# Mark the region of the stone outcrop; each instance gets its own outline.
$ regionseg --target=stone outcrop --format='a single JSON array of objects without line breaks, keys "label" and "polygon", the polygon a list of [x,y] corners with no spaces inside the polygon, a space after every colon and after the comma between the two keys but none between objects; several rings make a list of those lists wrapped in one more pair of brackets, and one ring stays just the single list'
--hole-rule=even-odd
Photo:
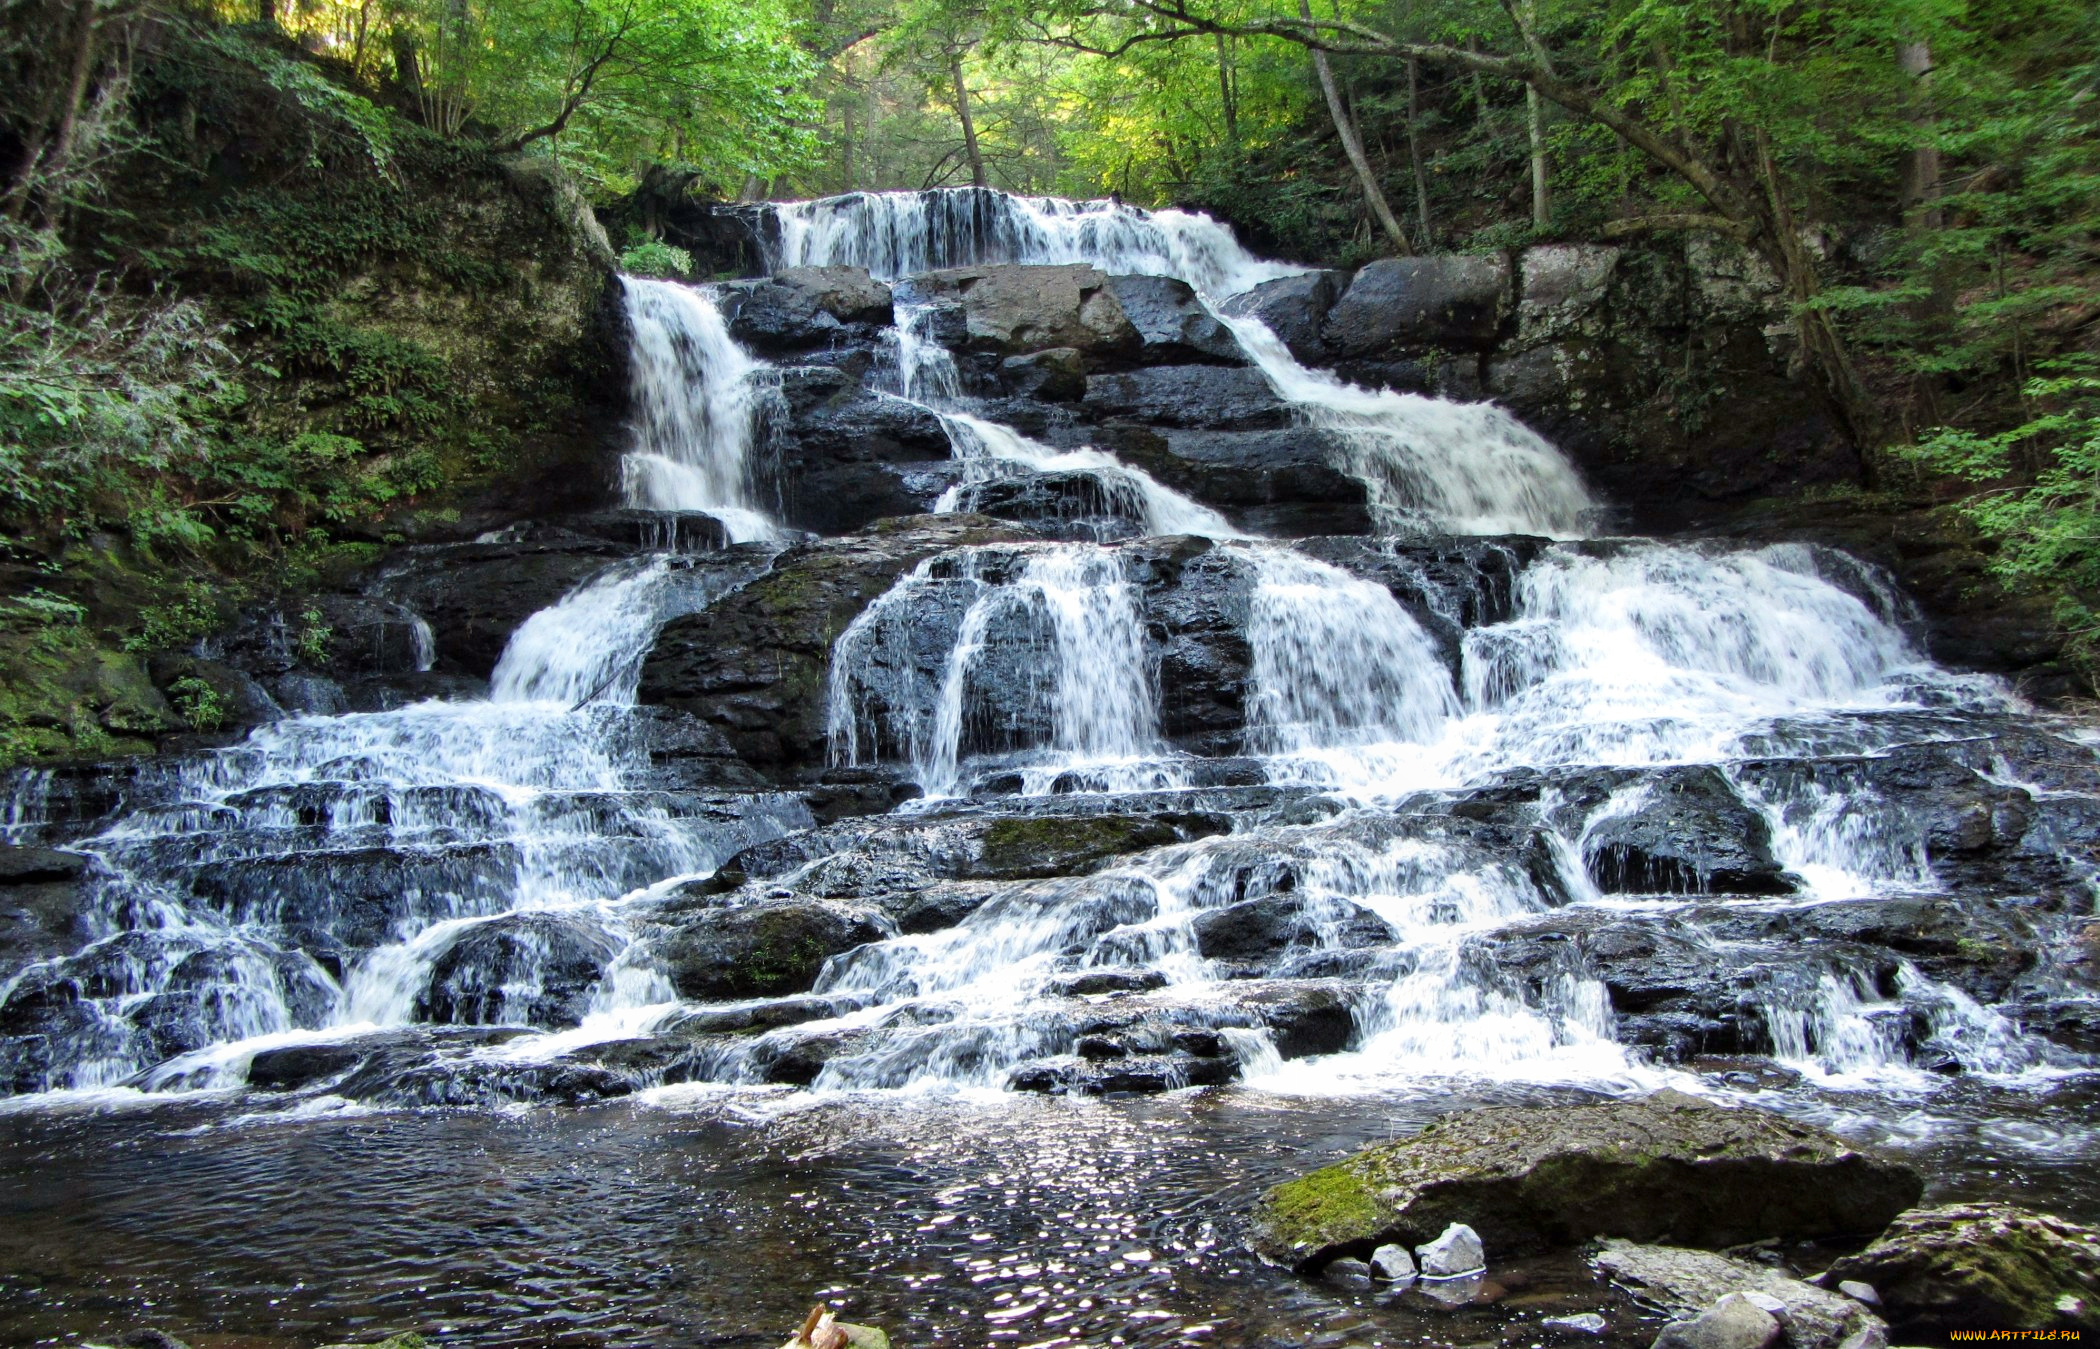
[{"label": "stone outcrop", "polygon": [[1258,1204],[1251,1229],[1255,1248],[1265,1259],[1309,1271],[1342,1254],[1364,1254],[1389,1241],[1420,1244],[1454,1221],[1473,1226],[1490,1249],[1517,1252],[1611,1236],[1722,1247],[1772,1237],[1798,1238],[1873,1232],[1919,1196],[1923,1184],[1910,1168],[1858,1151],[1831,1134],[1753,1108],[1727,1109],[1668,1090],[1638,1101],[1566,1108],[1479,1110],[1446,1117],[1412,1138],[1373,1149],[1270,1190]]}]

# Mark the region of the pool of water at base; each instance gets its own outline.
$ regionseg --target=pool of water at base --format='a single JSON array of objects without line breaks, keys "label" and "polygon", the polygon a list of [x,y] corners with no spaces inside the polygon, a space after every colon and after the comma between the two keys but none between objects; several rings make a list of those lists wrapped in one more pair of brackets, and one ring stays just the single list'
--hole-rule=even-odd
[{"label": "pool of water at base", "polygon": [[[1120,1101],[802,1095],[679,1088],[585,1110],[257,1112],[255,1099],[62,1103],[0,1110],[0,1343],[81,1344],[151,1326],[205,1349],[287,1349],[417,1330],[441,1344],[727,1346],[774,1349],[818,1300],[890,1331],[901,1349],[977,1345],[1532,1346],[1558,1343],[1543,1317],[1600,1310],[1612,1329],[1588,1345],[1647,1346],[1660,1322],[1590,1276],[1575,1254],[1518,1261],[1495,1257],[1479,1300],[1447,1310],[1420,1295],[1344,1291],[1265,1268],[1243,1250],[1245,1213],[1266,1185],[1464,1106],[1582,1099],[1579,1093],[1471,1086],[1405,1096],[1298,1099],[1235,1088]],[[2003,1197],[2091,1222],[2100,1209],[2100,1078],[2018,1089],[1957,1081],[1927,1096],[1791,1091],[1754,1099],[1907,1155],[1928,1178],[1928,1198]]]}]

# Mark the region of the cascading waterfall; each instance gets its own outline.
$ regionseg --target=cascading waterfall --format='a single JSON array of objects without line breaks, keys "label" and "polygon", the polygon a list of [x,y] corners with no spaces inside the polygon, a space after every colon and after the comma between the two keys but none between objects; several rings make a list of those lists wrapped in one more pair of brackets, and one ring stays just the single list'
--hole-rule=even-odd
[{"label": "cascading waterfall", "polygon": [[[165,794],[176,804],[138,809],[80,847],[97,858],[97,943],[69,959],[29,967],[0,992],[24,993],[32,980],[95,990],[79,999],[70,1051],[47,1061],[34,1043],[0,1043],[0,1069],[62,1087],[105,1086],[158,1064],[148,1086],[210,1081],[227,1065],[220,1047],[283,1034],[408,1024],[429,1014],[434,964],[450,959],[456,981],[495,981],[457,1015],[472,1021],[524,1017],[549,956],[549,934],[610,959],[628,940],[614,901],[668,877],[705,874],[739,847],[808,820],[799,801],[760,795],[725,806],[688,793],[647,790],[646,730],[630,719],[642,661],[665,619],[701,608],[751,573],[733,567],[695,574],[681,555],[666,552],[614,563],[517,628],[496,664],[487,701],[431,701],[383,712],[291,719],[257,728],[242,744],[183,765]],[[775,537],[779,529],[751,504],[752,455],[778,380],[736,347],[709,299],[686,287],[629,278],[625,282],[634,332],[635,447],[625,462],[629,502],[641,510],[702,511],[722,522],[732,542]],[[432,665],[436,647],[427,622],[412,614],[418,669]],[[459,953],[500,924],[494,967]]]},{"label": "cascading waterfall", "polygon": [[[1257,285],[1304,270],[1255,258],[1240,247],[1228,229],[1205,215],[1169,210],[1150,212],[1116,203],[1023,198],[981,189],[945,189],[914,193],[868,193],[772,206],[776,235],[768,257],[773,266],[862,266],[878,279],[895,280],[940,268],[993,263],[1050,264],[1089,263],[1111,274],[1161,275],[1183,280],[1213,309]],[[1500,408],[1353,386],[1330,373],[1308,369],[1257,319],[1218,313],[1279,395],[1305,422],[1346,447],[1346,469],[1366,482],[1376,522],[1384,532],[1423,528],[1474,534],[1523,533],[1566,539],[1583,535],[1593,504],[1570,463],[1549,443]]]},{"label": "cascading waterfall", "polygon": [[[1159,755],[1157,696],[1148,677],[1143,626],[1134,586],[1124,576],[1119,555],[1097,546],[1070,543],[1026,551],[1009,575],[987,578],[981,550],[968,550],[950,567],[923,565],[857,618],[836,644],[828,705],[828,731],[834,759],[851,766],[887,745],[901,748],[922,788],[935,795],[953,794],[971,742],[997,736],[1000,750],[1021,755],[1026,777],[1043,791],[1060,775],[1138,763]],[[913,676],[923,663],[900,649],[921,637],[921,615],[936,606],[934,587],[963,587],[966,594],[934,679]],[[880,709],[870,709],[868,695],[879,678],[893,685]],[[989,677],[999,682],[1001,710],[983,708]]]},{"label": "cascading waterfall", "polygon": [[1143,534],[1188,534],[1217,538],[1239,536],[1220,513],[1160,484],[1151,475],[1125,465],[1106,452],[1089,447],[1062,451],[1034,440],[1005,425],[968,411],[953,356],[931,336],[932,306],[899,299],[890,339],[896,395],[934,412],[962,469],[958,483],[939,498],[934,510],[944,514],[971,506],[976,488],[1021,474],[1082,473],[1100,483],[1101,529],[1131,526]]},{"label": "cascading waterfall", "polygon": [[1460,711],[1449,673],[1428,637],[1385,588],[1284,549],[1268,548],[1252,552],[1257,577],[1248,629],[1252,687],[1247,716],[1249,748],[1260,753],[1283,754],[1367,743],[1432,741]]},{"label": "cascading waterfall", "polygon": [[[1283,1091],[1335,1093],[1452,1076],[1626,1087],[1664,1079],[1629,1042],[1569,913],[1668,917],[1698,903],[1745,925],[1761,910],[1936,892],[1927,819],[1880,794],[1870,761],[1920,734],[1921,714],[1993,716],[2013,706],[1995,686],[1936,670],[1905,633],[1912,616],[1875,572],[1824,550],[1577,541],[1591,503],[1564,459],[1499,409],[1359,389],[1303,366],[1258,322],[1223,318],[1304,424],[1345,449],[1384,526],[1559,537],[1466,545],[1501,559],[1496,599],[1445,584],[1417,542],[1390,537],[1354,552],[1245,540],[1216,512],[1093,449],[1056,450],[974,411],[926,309],[900,287],[890,392],[937,414],[960,467],[946,510],[1012,478],[1092,474],[1117,528],[1094,542],[984,544],[926,557],[851,621],[831,647],[826,728],[835,769],[904,768],[926,799],[677,897],[679,918],[815,897],[835,916],[899,855],[985,855],[987,833],[855,857],[889,830],[1006,822],[1025,841],[1069,811],[1179,840],[976,886],[932,932],[884,912],[792,997],[680,1000],[656,905],[745,847],[813,824],[800,795],[657,786],[637,683],[657,629],[763,566],[701,575],[677,554],[634,557],[589,578],[513,632],[484,699],[279,722],[183,767],[164,804],[134,808],[82,847],[97,859],[98,944],[18,977],[83,986],[73,1059],[49,1064],[48,1085],[228,1083],[258,1044],[443,1022],[548,1031],[477,1051],[485,1064],[548,1064],[616,1038],[657,1071],[725,1082],[798,1081],[842,1089],[1075,1082],[1095,1061],[1160,1060],[1166,1085],[1237,1076]],[[968,262],[1072,263],[1185,280],[1211,304],[1297,269],[1255,260],[1206,217],[968,191],[858,196],[775,207],[775,265],[854,264],[889,279]],[[626,470],[630,506],[712,514],[736,541],[780,536],[758,503],[779,375],[737,348],[706,290],[630,279],[636,426]],[[2005,1076],[2053,1066],[2010,1021],[1907,964],[1891,977],[1838,953],[1795,964],[1744,962],[1733,1004],[1778,1060],[1838,1086],[1932,1061]],[[1719,794],[1770,835],[1762,889],[1714,893],[1698,858],[1679,870],[1623,864],[1628,828],[1667,806],[1676,787]],[[1175,660],[1229,666],[1237,742],[1184,749],[1161,693]],[[1215,573],[1208,647],[1168,651],[1192,624],[1155,596],[1199,565]],[[1760,938],[1677,935],[1715,964]],[[1113,543],[1131,533],[1207,535],[1221,544]],[[1653,877],[1694,873],[1703,883],[1654,894]]]},{"label": "cascading waterfall", "polygon": [[732,543],[777,537],[779,527],[758,505],[759,458],[771,420],[781,415],[778,373],[736,345],[711,297],[702,290],[666,281],[622,277],[632,331],[631,390],[635,414],[633,447],[623,461],[623,480],[628,504],[646,510],[703,512],[721,521]]}]

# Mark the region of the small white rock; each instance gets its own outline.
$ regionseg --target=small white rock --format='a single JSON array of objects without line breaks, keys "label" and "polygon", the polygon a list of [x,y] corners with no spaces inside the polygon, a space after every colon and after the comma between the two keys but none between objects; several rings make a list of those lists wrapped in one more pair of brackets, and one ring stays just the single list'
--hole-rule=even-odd
[{"label": "small white rock", "polygon": [[1557,1332],[1595,1336],[1601,1336],[1607,1333],[1608,1323],[1602,1315],[1592,1312],[1544,1318],[1541,1324],[1544,1329]]},{"label": "small white rock", "polygon": [[1871,1284],[1853,1280],[1845,1280],[1838,1283],[1837,1290],[1847,1296],[1866,1305],[1877,1307],[1882,1304],[1877,1291]]},{"label": "small white rock", "polygon": [[1412,1280],[1416,1275],[1415,1262],[1406,1248],[1397,1244],[1387,1244],[1379,1247],[1372,1253],[1369,1264],[1374,1277],[1391,1282],[1406,1282]]},{"label": "small white rock", "polygon": [[1478,1236],[1468,1225],[1452,1223],[1433,1241],[1418,1247],[1416,1253],[1421,1274],[1426,1278],[1453,1277],[1485,1269],[1484,1249]]}]

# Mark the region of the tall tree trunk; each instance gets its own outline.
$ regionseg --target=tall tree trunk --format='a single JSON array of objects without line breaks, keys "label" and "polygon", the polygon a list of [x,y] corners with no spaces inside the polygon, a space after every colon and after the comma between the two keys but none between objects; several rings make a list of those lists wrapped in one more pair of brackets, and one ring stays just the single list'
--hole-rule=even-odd
[{"label": "tall tree trunk", "polygon": [[1766,132],[1758,128],[1751,133],[1756,176],[1763,195],[1762,210],[1764,225],[1757,238],[1758,250],[1780,278],[1795,316],[1796,329],[1808,368],[1815,374],[1829,403],[1860,454],[1866,487],[1880,486],[1882,421],[1879,410],[1859,375],[1830,311],[1817,302],[1821,294],[1820,268],[1789,205]]},{"label": "tall tree trunk", "polygon": [[70,55],[64,85],[48,96],[44,114],[25,139],[17,172],[5,199],[5,216],[19,220],[28,219],[39,179],[57,178],[69,156],[95,64],[100,26],[99,17],[91,4],[77,7]]},{"label": "tall tree trunk", "polygon": [[1551,224],[1551,189],[1545,142],[1543,101],[1536,88],[1526,87],[1532,192],[1532,214],[1534,230],[1544,232]]},{"label": "tall tree trunk", "polygon": [[397,82],[405,93],[415,100],[425,126],[430,122],[429,110],[425,107],[425,92],[421,76],[417,43],[413,33],[399,28],[390,31],[389,42],[394,63]]},{"label": "tall tree trunk", "polygon": [[1434,248],[1425,170],[1420,148],[1419,131],[1418,59],[1410,57],[1407,62],[1408,98],[1407,125],[1408,147],[1416,193],[1418,215],[1419,243],[1424,249]]},{"label": "tall tree trunk", "polygon": [[971,171],[973,186],[985,189],[989,184],[969,104],[968,94],[960,57],[951,58],[951,72],[955,103],[964,136],[965,151]]},{"label": "tall tree trunk", "polygon": [[[1343,100],[1327,54],[1317,48],[1309,48],[1330,114],[1349,160],[1357,175],[1372,215],[1399,254],[1408,256],[1413,250],[1368,160],[1362,140]],[[1312,18],[1309,0],[1300,0],[1301,15],[1308,21]]]},{"label": "tall tree trunk", "polygon": [[1939,206],[1941,165],[1938,147],[1931,140],[1935,117],[1931,88],[1933,61],[1929,43],[1904,43],[1898,47],[1897,60],[1900,71],[1917,79],[1919,110],[1913,120],[1921,132],[1921,143],[1914,148],[1906,165],[1903,187],[1903,205],[1913,229],[1936,230],[1944,227],[1944,213]]},{"label": "tall tree trunk", "polygon": [[1216,38],[1222,116],[1228,147],[1236,152],[1239,147],[1239,133],[1232,65],[1227,36],[1221,33]]}]

